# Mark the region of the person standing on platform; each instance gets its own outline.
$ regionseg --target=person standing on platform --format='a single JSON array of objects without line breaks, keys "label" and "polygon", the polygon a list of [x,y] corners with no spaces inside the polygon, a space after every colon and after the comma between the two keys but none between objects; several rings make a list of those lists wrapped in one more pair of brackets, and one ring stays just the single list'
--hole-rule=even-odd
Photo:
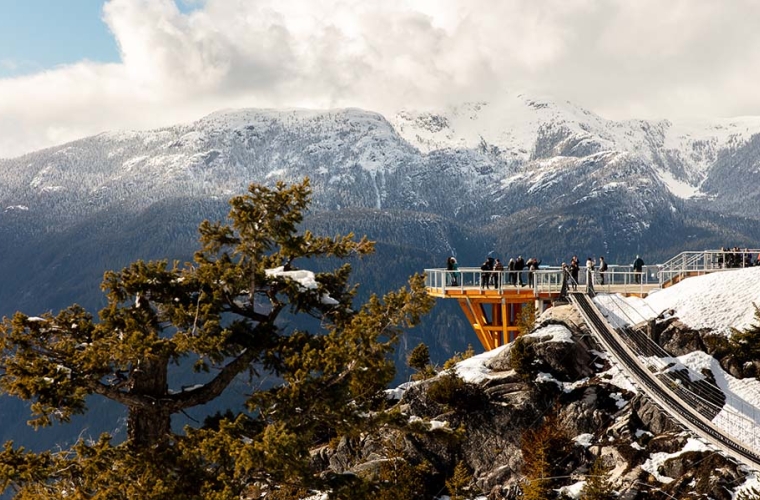
[{"label": "person standing on platform", "polygon": [[519,282],[519,286],[524,286],[522,274],[523,270],[525,266],[525,262],[522,256],[520,255],[515,262],[515,270],[517,277],[517,281]]},{"label": "person standing on platform", "polygon": [[594,296],[594,276],[595,264],[592,257],[588,256],[586,263],[586,293]]},{"label": "person standing on platform", "polygon": [[533,257],[532,257],[526,262],[526,266],[528,269],[528,282],[529,286],[533,287],[535,283],[535,273],[539,268],[541,261],[540,261]]},{"label": "person standing on platform", "polygon": [[579,263],[578,259],[576,255],[574,255],[571,260],[569,267],[570,271],[570,275],[572,279],[571,281],[571,285],[574,291],[576,291],[578,283],[579,275]]},{"label": "person standing on platform", "polygon": [[639,255],[636,255],[636,258],[632,266],[634,273],[634,279],[637,284],[641,283],[641,276],[644,264],[644,262]]},{"label": "person standing on platform", "polygon": [[504,267],[503,263],[497,258],[494,265],[493,282],[495,289],[499,289],[502,278]]},{"label": "person standing on platform", "polygon": [[447,261],[447,272],[449,280],[449,286],[458,286],[458,264],[454,256],[450,256]]},{"label": "person standing on platform", "polygon": [[604,285],[605,283],[605,274],[608,268],[608,266],[603,256],[600,256],[599,267],[599,281],[600,285]]},{"label": "person standing on platform", "polygon": [[494,262],[494,258],[489,256],[484,262],[481,266],[481,271],[480,284],[481,290],[485,285],[485,288],[490,288],[491,276],[493,270]]},{"label": "person standing on platform", "polygon": [[572,279],[570,275],[570,271],[566,263],[564,261],[562,264],[562,279],[561,284],[560,297],[565,298],[567,297],[568,287],[568,282]]},{"label": "person standing on platform", "polygon": [[516,263],[514,258],[510,258],[509,262],[508,263],[508,268],[509,282],[512,286],[516,286],[517,280],[516,272],[515,271],[515,267]]}]

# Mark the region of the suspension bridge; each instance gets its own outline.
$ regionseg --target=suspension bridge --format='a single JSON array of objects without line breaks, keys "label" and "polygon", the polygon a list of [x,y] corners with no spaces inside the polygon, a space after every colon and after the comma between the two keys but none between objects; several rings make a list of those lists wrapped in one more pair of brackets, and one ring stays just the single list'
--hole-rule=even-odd
[{"label": "suspension bridge", "polygon": [[[728,252],[720,251],[685,252],[659,266],[647,266],[640,275],[626,266],[610,266],[602,281],[598,273],[583,273],[575,289],[562,281],[565,277],[562,269],[545,269],[534,272],[528,287],[513,285],[507,271],[495,277],[480,269],[466,268],[455,271],[461,273],[452,278],[450,270],[426,269],[429,293],[437,297],[458,300],[484,347],[487,351],[514,339],[517,333],[517,320],[521,307],[533,301],[539,311],[561,298],[570,302],[583,318],[598,345],[606,351],[633,385],[641,391],[681,426],[731,457],[755,470],[760,470],[760,409],[731,393],[726,393],[699,373],[695,372],[663,350],[641,327],[644,318],[633,318],[620,295],[645,296],[653,290],[667,287],[691,276],[739,269],[752,260],[731,258],[737,265],[726,267]],[[601,309],[591,297],[600,293],[608,294]],[[747,250],[755,255],[759,250]]]}]

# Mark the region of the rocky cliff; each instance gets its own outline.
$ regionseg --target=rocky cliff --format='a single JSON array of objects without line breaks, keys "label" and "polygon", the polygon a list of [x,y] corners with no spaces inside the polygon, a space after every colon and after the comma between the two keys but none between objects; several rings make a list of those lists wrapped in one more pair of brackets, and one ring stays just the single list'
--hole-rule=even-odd
[{"label": "rocky cliff", "polygon": [[[453,495],[451,479],[462,465],[469,475],[458,493],[464,498],[483,496],[490,500],[518,498],[538,483],[546,495],[530,498],[619,498],[628,500],[658,498],[696,498],[729,500],[754,477],[748,470],[684,431],[636,389],[597,347],[573,306],[557,306],[545,312],[532,333],[497,351],[467,359],[433,378],[403,386],[396,410],[417,424],[416,431],[390,429],[377,435],[349,439],[315,450],[315,461],[323,467],[343,472],[381,473],[389,460],[400,460],[426,471],[423,482],[429,499],[447,492]],[[692,351],[695,346],[717,345],[710,331],[693,331],[677,320],[661,319],[651,324],[650,334],[675,353]],[[546,480],[535,478],[536,456],[542,450],[546,450]],[[600,478],[599,483],[609,497],[587,497],[589,484]],[[528,357],[529,364],[515,363],[515,356]],[[724,359],[725,366],[732,365],[729,357]]]}]

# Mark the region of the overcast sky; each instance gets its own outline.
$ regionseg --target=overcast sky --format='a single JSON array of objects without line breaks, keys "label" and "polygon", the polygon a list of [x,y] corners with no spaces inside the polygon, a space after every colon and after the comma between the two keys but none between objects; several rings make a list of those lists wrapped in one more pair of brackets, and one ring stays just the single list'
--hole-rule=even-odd
[{"label": "overcast sky", "polygon": [[760,114],[760,1],[747,0],[267,0],[0,0],[0,157],[8,157],[108,130],[143,129],[192,121],[218,109],[244,107],[292,107],[325,108],[354,106],[390,114],[402,108],[429,109],[470,100],[496,101],[508,91],[572,101],[609,119],[644,118],[725,117]]}]

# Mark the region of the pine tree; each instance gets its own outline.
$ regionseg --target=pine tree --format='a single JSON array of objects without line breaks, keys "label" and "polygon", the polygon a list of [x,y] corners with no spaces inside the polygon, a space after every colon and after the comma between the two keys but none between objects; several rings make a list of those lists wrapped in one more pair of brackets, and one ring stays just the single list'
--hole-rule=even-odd
[{"label": "pine tree", "polygon": [[612,487],[609,482],[609,473],[601,457],[597,457],[594,462],[588,476],[585,484],[580,493],[579,500],[612,500],[615,496]]},{"label": "pine tree", "polygon": [[412,464],[404,453],[406,447],[404,437],[399,436],[389,439],[383,443],[383,448],[385,459],[380,465],[378,477],[379,481],[379,488],[372,495],[373,500],[424,500],[431,497],[431,493],[425,490],[425,476],[430,474],[430,465],[426,462]]},{"label": "pine tree", "polygon": [[[326,257],[334,261],[373,252],[373,243],[353,236],[322,237],[299,229],[311,195],[308,179],[291,187],[279,182],[274,188],[253,184],[245,195],[232,198],[228,222],[203,222],[200,227],[200,247],[191,264],[137,261],[119,272],[106,272],[102,286],[108,303],[95,317],[75,304],[58,313],[32,317],[18,312],[0,326],[0,391],[30,401],[34,426],[47,426],[87,412],[88,396],[102,396],[125,406],[128,415],[127,440],[116,445],[108,434],[93,442],[80,442],[65,451],[33,453],[7,443],[0,455],[0,489],[14,488],[20,498],[92,498],[134,499],[169,498],[236,499],[252,485],[329,488],[339,496],[347,477],[315,473],[308,453],[312,446],[331,437],[368,430],[384,422],[384,390],[395,374],[390,356],[404,328],[415,326],[432,306],[421,275],[410,278],[409,286],[379,298],[373,295],[361,308],[353,305],[356,289],[349,284],[350,265],[314,274],[296,267],[307,260]],[[217,399],[236,377],[245,374],[252,378],[246,410],[233,418],[221,416],[208,426],[172,432],[171,416]],[[171,363],[207,375],[204,384],[190,385],[168,378]],[[282,319],[290,314],[317,318],[314,330],[296,329]],[[265,390],[257,382],[266,379],[282,382]]]},{"label": "pine tree", "polygon": [[464,493],[472,480],[472,476],[467,466],[463,461],[458,461],[452,475],[445,483],[450,495],[451,500],[464,500]]},{"label": "pine tree", "polygon": [[730,338],[733,352],[736,357],[740,362],[755,361],[760,361],[760,307],[753,303],[755,309],[754,318],[755,322],[743,331],[732,329],[733,333]]},{"label": "pine tree", "polygon": [[525,381],[534,380],[537,370],[533,364],[535,357],[534,351],[524,337],[518,337],[513,342],[510,351],[510,367]]},{"label": "pine tree", "polygon": [[526,482],[521,486],[524,500],[544,500],[551,497],[554,469],[561,461],[557,459],[566,454],[572,443],[563,433],[558,424],[556,413],[552,412],[546,416],[541,424],[533,428],[525,430],[521,437],[521,449],[523,460],[522,472]]},{"label": "pine tree", "polygon": [[536,315],[536,310],[534,302],[524,303],[521,309],[517,323],[518,329],[518,337],[525,335],[531,332],[535,325]]},{"label": "pine tree", "polygon": [[435,369],[432,365],[430,359],[429,350],[426,344],[420,343],[411,352],[408,359],[408,366],[417,371],[412,377],[413,380],[424,380],[435,376]]}]

